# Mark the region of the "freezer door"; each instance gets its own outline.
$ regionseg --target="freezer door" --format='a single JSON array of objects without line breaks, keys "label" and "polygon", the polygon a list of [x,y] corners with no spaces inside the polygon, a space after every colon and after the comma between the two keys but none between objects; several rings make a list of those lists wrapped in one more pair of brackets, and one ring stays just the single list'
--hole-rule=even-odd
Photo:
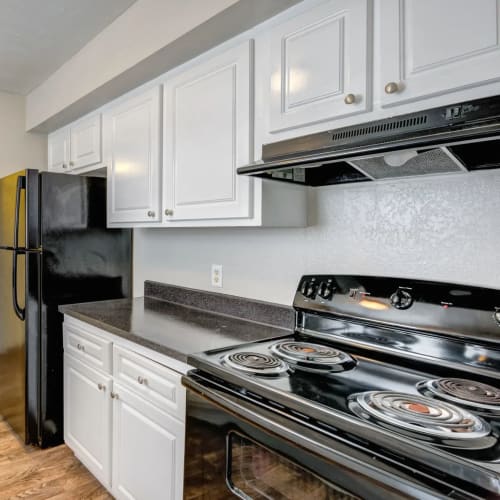
[{"label": "freezer door", "polygon": [[39,195],[39,172],[35,170],[25,170],[0,179],[0,248],[6,248],[11,249],[17,247],[38,250],[40,246],[39,213],[38,201]]},{"label": "freezer door", "polygon": [[[17,233],[18,237],[18,245],[22,247],[26,247],[26,192],[25,188],[26,170],[0,179],[0,247],[14,248],[15,244],[14,238],[16,233],[15,229],[16,219],[16,202],[18,202],[19,210],[19,224]],[[23,185],[19,186],[20,182]]]}]

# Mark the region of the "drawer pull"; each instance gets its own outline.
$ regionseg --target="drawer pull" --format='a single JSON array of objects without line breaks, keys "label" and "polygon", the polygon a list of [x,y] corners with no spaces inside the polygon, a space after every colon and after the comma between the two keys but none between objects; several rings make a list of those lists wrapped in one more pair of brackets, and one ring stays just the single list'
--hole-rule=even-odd
[{"label": "drawer pull", "polygon": [[84,345],[78,343],[77,345],[77,349],[81,351],[85,351],[85,349]]},{"label": "drawer pull", "polygon": [[100,391],[104,391],[106,390],[106,386],[100,383],[98,384],[98,388]]},{"label": "drawer pull", "polygon": [[147,379],[144,378],[140,376],[138,376],[137,380],[139,384],[143,385],[147,385]]},{"label": "drawer pull", "polygon": [[110,396],[111,396],[112,399],[116,399],[117,401],[119,399],[119,395],[117,393],[111,392]]}]

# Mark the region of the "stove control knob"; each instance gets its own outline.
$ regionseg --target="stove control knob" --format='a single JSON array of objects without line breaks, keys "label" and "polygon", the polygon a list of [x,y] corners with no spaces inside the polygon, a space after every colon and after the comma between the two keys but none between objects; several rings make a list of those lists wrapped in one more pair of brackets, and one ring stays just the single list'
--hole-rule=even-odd
[{"label": "stove control knob", "polygon": [[390,297],[390,302],[393,307],[400,310],[404,310],[410,308],[412,305],[414,300],[411,294],[406,290],[402,289],[398,289],[397,291],[393,293]]},{"label": "stove control knob", "polygon": [[496,308],[493,314],[493,317],[498,326],[500,326],[500,308]]},{"label": "stove control knob", "polygon": [[301,287],[301,293],[307,298],[314,299],[316,295],[318,287],[314,281],[304,281]]},{"label": "stove control knob", "polygon": [[327,300],[331,300],[333,296],[334,290],[334,289],[330,283],[326,282],[321,282],[318,288],[318,294],[322,299]]}]

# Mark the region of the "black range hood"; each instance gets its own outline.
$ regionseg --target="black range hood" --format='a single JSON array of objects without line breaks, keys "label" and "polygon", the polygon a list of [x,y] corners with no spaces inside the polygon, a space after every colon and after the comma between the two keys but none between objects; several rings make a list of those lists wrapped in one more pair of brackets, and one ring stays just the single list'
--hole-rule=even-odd
[{"label": "black range hood", "polygon": [[500,96],[494,96],[375,121],[318,133],[265,145],[262,149],[262,160],[237,169],[239,174],[305,185],[315,186],[359,182],[402,177],[472,171],[481,169],[500,168]]}]

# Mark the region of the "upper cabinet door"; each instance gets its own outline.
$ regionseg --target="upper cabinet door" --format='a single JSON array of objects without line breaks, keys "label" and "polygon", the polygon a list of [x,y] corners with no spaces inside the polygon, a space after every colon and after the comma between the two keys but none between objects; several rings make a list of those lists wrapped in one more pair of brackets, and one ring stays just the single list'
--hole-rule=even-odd
[{"label": "upper cabinet door", "polygon": [[379,82],[382,104],[387,106],[456,90],[499,79],[500,55],[500,0],[482,0],[478,2],[467,0],[384,0],[378,2],[380,26],[381,82]]},{"label": "upper cabinet door", "polygon": [[104,148],[108,171],[108,223],[156,222],[160,220],[161,162],[160,154],[161,110],[161,100],[160,87],[156,87],[146,92],[127,98],[103,113],[103,134]]},{"label": "upper cabinet door", "polygon": [[252,88],[252,41],[247,41],[241,45],[197,64],[171,77],[165,84],[164,113],[164,195],[165,221],[244,218],[252,216],[251,203],[252,180],[246,177],[237,176],[236,168],[251,161],[252,133],[251,128],[253,103]]},{"label": "upper cabinet door", "polygon": [[75,169],[87,167],[101,162],[101,113],[91,116],[80,121],[71,126],[71,153],[70,166]]},{"label": "upper cabinet door", "polygon": [[367,49],[371,31],[368,21],[368,4],[366,0],[330,0],[317,7],[309,10],[271,29],[271,79],[269,83],[271,93],[270,114],[270,132],[274,133],[326,121],[367,110],[370,105],[368,78],[369,58]]},{"label": "upper cabinet door", "polygon": [[69,169],[70,155],[70,132],[69,128],[64,128],[53,133],[48,136],[48,171],[65,172]]}]

